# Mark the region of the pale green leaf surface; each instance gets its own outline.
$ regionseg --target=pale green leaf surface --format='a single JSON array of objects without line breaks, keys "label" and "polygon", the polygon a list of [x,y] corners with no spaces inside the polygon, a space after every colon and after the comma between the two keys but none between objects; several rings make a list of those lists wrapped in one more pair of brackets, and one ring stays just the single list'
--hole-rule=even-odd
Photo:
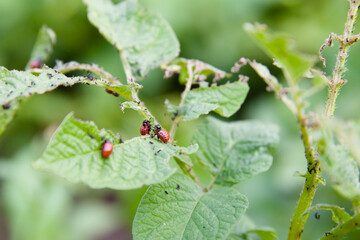
[{"label": "pale green leaf surface", "polygon": [[148,239],[195,239],[199,240],[204,239],[225,239],[233,226],[243,214],[248,206],[248,201],[246,197],[233,188],[216,186],[205,194],[198,185],[187,176],[183,174],[177,173],[166,181],[149,187],[142,199],[136,214],[133,225],[133,236],[135,240],[139,239],[143,240]]},{"label": "pale green leaf surface", "polygon": [[[119,144],[119,138],[115,136],[110,132],[103,129],[99,130],[93,122],[87,122],[79,121],[73,118],[71,113],[64,120],[53,136],[42,157],[34,163],[34,167],[40,169],[52,172],[67,179],[72,182],[82,182],[94,188],[132,189],[146,185],[161,182],[165,180],[175,172],[175,169],[171,168],[169,164],[170,157],[185,152],[191,152],[193,147],[184,148],[162,143],[148,137],[140,137],[129,140]],[[107,158],[102,158],[101,153],[103,139],[111,140],[113,147],[113,153]]]},{"label": "pale green leaf surface", "polygon": [[332,213],[332,219],[335,223],[340,224],[341,224],[351,219],[351,217],[345,210],[345,209],[335,205],[325,204],[318,204],[308,209],[304,214],[310,214],[310,212],[318,210],[330,210]]},{"label": "pale green leaf surface", "polygon": [[[56,38],[55,34],[52,29],[45,26],[43,26],[39,31],[35,44],[32,51],[30,59],[26,67],[28,69],[31,61],[40,59],[43,63],[47,60],[52,52],[53,48],[53,44],[55,43]],[[3,133],[8,125],[13,119],[23,103],[27,101],[27,98],[19,98],[9,102],[4,102],[0,104],[1,105],[5,103],[10,105],[10,109],[5,109],[0,106],[0,136]],[[2,81],[0,78],[0,94],[10,94],[6,90],[2,90]]]},{"label": "pale green leaf surface", "polygon": [[229,83],[224,85],[200,88],[192,90],[187,94],[184,103],[184,107],[180,110],[180,114],[183,115],[183,120],[185,121],[192,120],[198,118],[202,114],[206,114],[210,112],[210,111],[214,111],[220,115],[225,117],[229,117],[239,110],[246,97],[249,90],[248,84],[240,81]]},{"label": "pale green leaf surface", "polygon": [[268,229],[255,229],[248,231],[247,234],[253,233],[258,235],[262,240],[279,240],[279,237],[278,239],[277,235],[274,230]]},{"label": "pale green leaf surface", "polygon": [[175,158],[187,164],[187,165],[192,167],[193,165],[193,164],[189,156],[191,154],[195,153],[198,149],[198,144],[193,144],[185,148],[184,147],[176,154]]},{"label": "pale green leaf surface", "polygon": [[165,101],[165,105],[167,112],[167,113],[170,117],[173,121],[180,112],[179,111],[179,106],[172,104],[170,102],[167,98]]},{"label": "pale green leaf surface", "polygon": [[4,109],[1,105],[0,108],[0,137],[10,122],[12,121],[16,114],[18,110],[21,107],[22,103],[26,100],[23,98],[19,98],[9,103],[9,109]]},{"label": "pale green leaf surface", "polygon": [[301,54],[293,49],[293,45],[286,36],[277,33],[273,33],[268,30],[265,25],[255,24],[246,23],[244,26],[245,30],[253,37],[261,48],[272,58],[276,59],[276,65],[284,69],[291,79],[295,81],[302,77],[306,71],[307,71],[313,66],[315,58]]},{"label": "pale green leaf surface", "polygon": [[0,67],[0,104],[8,103],[20,97],[28,97],[34,94],[42,94],[53,90],[59,86],[71,86],[77,83],[82,83],[101,86],[112,90],[127,99],[131,99],[131,92],[128,86],[123,85],[119,83],[115,84],[112,84],[106,80],[102,79],[90,80],[83,76],[75,77],[68,77],[61,73],[50,68],[43,68],[37,76],[32,73],[27,71],[8,70],[4,67]]},{"label": "pale green leaf surface", "polygon": [[251,121],[225,122],[212,118],[208,118],[208,122],[198,128],[193,137],[193,142],[199,143],[199,149],[194,155],[198,161],[209,167],[212,174],[217,178],[215,183],[222,184],[235,184],[251,177],[255,175],[268,170],[272,163],[272,158],[271,154],[279,141],[278,129],[275,125],[262,123],[257,121]]},{"label": "pale green leaf surface", "polygon": [[260,228],[255,226],[255,225],[245,214],[235,226],[231,232],[231,234],[225,239],[228,240],[244,240],[255,239],[250,236],[256,234],[260,239],[265,240],[278,240],[277,234],[275,232],[272,228],[266,227],[262,227]]},{"label": "pale green leaf surface", "polygon": [[56,40],[56,36],[53,30],[44,25],[39,31],[34,47],[32,51],[31,56],[26,68],[29,68],[31,61],[36,60],[41,60],[42,63],[46,62],[53,51],[53,45],[55,44]]},{"label": "pale green leaf surface", "polygon": [[153,68],[157,67],[161,64],[169,62],[179,54],[179,43],[173,31],[166,21],[161,16],[152,13],[134,2],[128,1],[121,2],[115,5],[109,0],[83,0],[88,7],[88,17],[91,23],[96,26],[104,37],[119,50],[123,57],[130,65],[133,76],[138,79],[143,77]]},{"label": "pale green leaf surface", "polygon": [[360,199],[359,169],[347,146],[342,144],[336,144],[329,142],[326,145],[325,151],[320,155],[320,159],[325,170],[328,174],[332,182],[332,185],[337,192],[343,196],[350,199]]},{"label": "pale green leaf surface", "polygon": [[247,236],[245,235],[247,234],[235,234],[231,233],[226,239],[227,240],[249,240]]},{"label": "pale green leaf surface", "polygon": [[142,109],[140,105],[132,101],[126,101],[120,104],[120,106],[122,111],[123,111],[128,108],[131,109],[135,110],[136,111],[141,111]]},{"label": "pale green leaf surface", "polygon": [[265,80],[266,83],[273,88],[275,89],[272,89],[276,92],[280,91],[282,89],[282,85],[280,84],[279,83],[277,78],[271,74],[268,68],[264,65],[253,60],[254,61],[248,61],[249,65],[253,68],[260,77]]}]

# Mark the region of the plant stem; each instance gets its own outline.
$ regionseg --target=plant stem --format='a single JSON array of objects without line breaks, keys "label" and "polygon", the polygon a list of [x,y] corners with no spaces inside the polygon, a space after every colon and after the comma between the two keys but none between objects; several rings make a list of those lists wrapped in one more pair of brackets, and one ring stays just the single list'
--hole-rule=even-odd
[{"label": "plant stem", "polygon": [[179,160],[177,159],[179,158],[174,157],[174,158],[176,162],[179,166],[183,173],[191,178],[200,186],[204,193],[205,192],[208,190],[203,187],[203,186],[196,175],[190,167],[189,167],[183,162]]},{"label": "plant stem", "polygon": [[135,80],[132,73],[131,68],[129,64],[123,55],[121,51],[120,50],[120,55],[123,66],[127,81],[129,87],[130,87],[132,95],[132,101],[139,105],[141,107],[141,111],[139,113],[145,118],[149,119],[153,119],[156,125],[158,123],[154,116],[151,113],[145,106],[143,102],[139,99],[137,92]]},{"label": "plant stem", "polygon": [[[339,50],[336,61],[335,69],[334,69],[331,81],[329,83],[329,90],[327,102],[326,112],[326,116],[332,118],[334,114],[336,103],[337,98],[339,93],[340,87],[347,82],[343,79],[343,75],[346,71],[345,63],[348,55],[348,50],[351,44],[352,44],[359,40],[359,36],[353,35],[352,34],[353,29],[358,10],[359,4],[360,4],[359,0],[350,0],[350,6],[347,17],[347,20],[345,24],[344,34],[341,36],[336,36],[336,39],[340,42]],[[332,34],[330,36],[329,44],[331,44]]]},{"label": "plant stem", "polygon": [[[188,77],[189,76],[187,81],[186,84],[185,90],[183,92],[181,96],[181,100],[179,106],[179,111],[184,105],[185,99],[188,93],[191,89],[191,88],[193,81],[193,64],[189,62],[187,64]],[[179,123],[181,117],[179,113],[175,118],[172,124],[170,132],[170,141],[171,143],[174,139],[177,127]]]},{"label": "plant stem", "polygon": [[66,73],[77,70],[86,70],[94,73],[106,79],[110,82],[114,84],[119,84],[119,80],[111,74],[105,71],[102,68],[95,64],[83,64],[75,62],[69,62],[71,63],[66,63],[62,64],[58,67],[53,68],[65,74]]},{"label": "plant stem", "polygon": [[306,118],[304,115],[304,105],[299,96],[297,86],[289,81],[294,98],[295,105],[297,109],[297,116],[300,126],[301,136],[305,150],[305,156],[307,160],[307,172],[305,176],[305,183],[292,218],[288,234],[288,240],[301,239],[302,234],[304,230],[305,225],[309,215],[304,213],[310,208],[318,186],[320,175],[320,164],[316,157],[315,151],[312,147],[311,141],[306,122]]},{"label": "plant stem", "polygon": [[325,233],[325,236],[322,237],[321,240],[328,240],[343,239],[347,234],[356,229],[360,227],[360,214],[357,214],[351,219],[346,222],[341,224],[334,228],[329,232]]},{"label": "plant stem", "polygon": [[356,214],[360,214],[360,201],[357,199],[353,199],[352,202],[354,210],[355,215]]}]

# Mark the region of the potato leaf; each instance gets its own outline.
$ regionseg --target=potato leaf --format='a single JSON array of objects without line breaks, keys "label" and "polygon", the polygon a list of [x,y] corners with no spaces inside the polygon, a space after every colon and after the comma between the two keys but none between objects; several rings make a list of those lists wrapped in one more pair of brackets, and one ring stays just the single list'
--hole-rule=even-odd
[{"label": "potato leaf", "polygon": [[[33,164],[35,168],[49,171],[65,178],[72,182],[82,182],[93,188],[132,189],[146,185],[161,182],[165,180],[175,172],[175,169],[171,168],[169,164],[170,157],[179,154],[183,151],[187,153],[194,151],[193,147],[185,148],[162,143],[149,137],[138,137],[121,143],[119,138],[110,132],[103,129],[99,130],[93,122],[85,122],[74,119],[73,115],[69,114],[64,120],[55,133],[45,151],[42,157]],[[103,158],[101,154],[101,150],[105,139],[110,141],[113,145],[113,153],[107,158]]]},{"label": "potato leaf", "polygon": [[203,192],[199,186],[187,176],[183,174],[177,173],[166,181],[155,185],[150,186],[146,193],[143,197],[137,211],[133,224],[133,239],[140,239],[225,239],[233,227],[244,213],[248,206],[248,201],[246,197],[233,188],[227,187],[216,186],[208,192]]},{"label": "potato leaf", "polygon": [[91,23],[98,28],[101,34],[112,44],[119,50],[123,60],[130,66],[132,74],[136,79],[142,78],[152,69],[175,58],[179,53],[179,43],[173,31],[166,21],[160,16],[150,12],[138,4],[137,1],[124,1],[114,5],[111,0],[83,0],[88,7],[88,17]]},{"label": "potato leaf", "polygon": [[194,155],[198,161],[210,168],[211,172],[216,179],[216,183],[226,185],[236,184],[253,176],[269,169],[272,163],[272,158],[271,154],[279,141],[278,128],[271,124],[266,124],[256,121],[239,121],[230,123],[221,121],[214,118],[208,118],[208,122],[199,127],[193,137],[193,142],[199,144],[199,149]]}]

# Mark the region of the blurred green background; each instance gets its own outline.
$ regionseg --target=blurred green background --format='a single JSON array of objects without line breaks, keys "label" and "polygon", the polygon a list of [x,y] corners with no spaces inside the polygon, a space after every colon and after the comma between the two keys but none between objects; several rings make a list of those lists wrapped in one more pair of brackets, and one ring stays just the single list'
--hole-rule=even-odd
[{"label": "blurred green background", "polygon": [[[137,136],[143,118],[131,110],[121,113],[119,106],[120,100],[108,94],[102,89],[85,85],[69,88],[61,88],[45,95],[33,96],[23,107],[0,139],[0,239],[28,240],[41,239],[75,239],[98,240],[131,239],[131,226],[139,201],[146,188],[129,191],[94,190],[80,184],[73,185],[57,177],[35,171],[31,167],[31,162],[40,156],[53,132],[68,112],[74,111],[77,118],[95,121],[98,126],[120,132],[125,140]],[[241,57],[255,59],[267,65],[281,79],[280,71],[271,65],[271,60],[257,47],[242,29],[243,23],[256,21],[267,24],[271,29],[288,33],[296,42],[299,50],[311,54],[317,54],[319,48],[330,32],[342,33],[349,1],[343,0],[199,0],[195,1],[187,0],[142,0],[141,3],[153,11],[161,14],[172,26],[180,42],[182,57],[199,59],[227,71]],[[56,58],[66,62],[72,60],[84,63],[97,63],[106,70],[123,79],[123,72],[117,51],[100,36],[98,32],[87,20],[85,5],[79,0],[0,0],[0,65],[10,69],[24,69],[27,62],[39,28],[44,24],[56,31],[57,39],[54,53],[48,65],[53,66]],[[281,239],[285,239],[292,214],[304,180],[294,176],[296,171],[304,172],[306,168],[304,153],[295,119],[283,105],[272,94],[265,91],[265,84],[247,66],[240,73],[250,76],[250,92],[244,105],[231,120],[248,119],[258,119],[278,124],[281,129],[281,141],[271,170],[237,186],[249,198],[250,204],[247,214],[258,226],[272,226]],[[144,86],[140,93],[142,100],[165,127],[170,127],[170,118],[165,115],[164,100],[178,101],[183,87],[173,78],[164,80],[162,72],[157,69],[141,82]],[[351,50],[347,65],[349,72],[345,73],[349,83],[342,88],[336,114],[346,119],[359,118],[358,91],[360,84],[356,77],[360,75],[360,47],[355,44]],[[302,239],[317,239],[334,226],[330,213],[320,211],[321,219],[317,220],[311,214]],[[351,211],[351,204],[340,197],[328,186],[320,186],[313,204],[324,203],[338,204]],[[181,124],[177,136],[180,144],[188,144],[192,133],[199,121]],[[319,112],[323,111],[326,99],[326,90],[311,98],[311,110]],[[326,71],[330,74],[334,64],[336,49],[326,48],[324,54],[328,59]],[[348,239],[360,239],[354,232]]]}]

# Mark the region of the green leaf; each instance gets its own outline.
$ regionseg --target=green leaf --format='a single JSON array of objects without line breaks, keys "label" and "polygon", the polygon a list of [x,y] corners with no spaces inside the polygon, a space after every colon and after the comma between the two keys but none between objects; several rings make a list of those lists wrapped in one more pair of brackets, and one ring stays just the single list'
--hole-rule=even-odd
[{"label": "green leaf", "polygon": [[102,79],[90,80],[83,76],[77,77],[68,77],[61,73],[50,68],[44,68],[36,75],[27,71],[8,70],[4,67],[0,67],[0,104],[6,104],[20,97],[29,97],[34,94],[42,94],[55,89],[59,86],[70,86],[78,83],[82,83],[101,86],[112,90],[127,99],[131,99],[131,91],[128,86],[123,85],[119,83],[115,84],[111,84],[106,80]]},{"label": "green leaf", "polygon": [[226,239],[227,240],[249,240],[247,236],[244,234],[233,234],[233,233],[229,235]]},{"label": "green leaf", "polygon": [[282,34],[274,33],[270,32],[265,25],[245,23],[244,28],[246,32],[252,36],[260,47],[272,58],[276,60],[276,65],[284,70],[286,78],[288,75],[292,81],[296,81],[304,75],[314,64],[315,58],[305,55],[301,54],[293,49],[293,45],[286,36]]},{"label": "green leaf", "polygon": [[[82,182],[93,188],[129,189],[138,188],[144,185],[156,183],[164,181],[176,171],[169,166],[170,157],[185,152],[189,152],[189,148],[184,148],[162,143],[148,137],[140,137],[129,140],[119,144],[119,137],[115,136],[110,132],[103,129],[99,130],[93,122],[86,122],[75,120],[70,113],[64,120],[55,133],[41,158],[34,163],[34,167],[40,169],[52,172],[67,179],[72,182]],[[110,140],[113,145],[113,153],[107,158],[102,158],[101,153],[102,145],[105,139]]]},{"label": "green leaf", "polygon": [[2,106],[0,106],[0,137],[10,122],[12,121],[16,114],[18,110],[21,106],[25,100],[24,98],[19,98],[6,105]]},{"label": "green leaf", "polygon": [[177,116],[179,114],[179,110],[180,110],[179,106],[172,104],[170,102],[167,98],[165,101],[165,105],[167,110],[167,114],[169,115],[172,120],[174,120]]},{"label": "green leaf", "polygon": [[126,101],[120,104],[120,106],[122,111],[123,111],[128,108],[131,109],[135,110],[136,111],[142,111],[142,109],[140,105],[134,102],[130,101]]},{"label": "green leaf", "polygon": [[279,238],[278,239],[277,235],[274,230],[270,229],[255,229],[248,231],[247,234],[253,233],[258,235],[262,240],[278,240]]},{"label": "green leaf", "polygon": [[208,118],[208,122],[198,128],[193,137],[193,142],[199,144],[199,149],[195,155],[201,163],[210,168],[210,172],[216,177],[216,183],[221,184],[235,184],[247,179],[255,175],[268,170],[272,163],[272,158],[271,154],[274,150],[279,141],[278,129],[275,125],[262,123],[257,121],[239,121],[230,123],[220,121],[214,118]]},{"label": "green leaf", "polygon": [[351,217],[345,210],[345,209],[335,205],[323,204],[318,204],[314,206],[305,211],[303,215],[308,214],[310,214],[310,212],[320,210],[330,210],[332,213],[332,219],[335,223],[340,224],[341,224],[351,219]]},{"label": "green leaf", "polygon": [[[32,51],[30,60],[28,63],[26,68],[29,68],[30,63],[34,60],[41,60],[43,63],[47,60],[52,52],[56,37],[54,32],[50,28],[43,26],[39,31],[34,47]],[[6,109],[0,106],[0,136],[4,132],[7,126],[13,119],[23,103],[27,101],[27,98],[19,98],[9,102],[4,102],[0,104],[0,105],[5,104],[9,105],[10,109]],[[7,94],[10,92],[3,91],[2,82],[3,81],[0,77],[0,94],[4,94],[3,93]],[[0,70],[1,72],[1,67]]]},{"label": "green leaf", "polygon": [[218,86],[214,86],[206,88],[200,88],[189,91],[185,98],[184,107],[180,110],[180,114],[183,115],[183,120],[186,121],[192,120],[198,118],[202,114],[206,114],[210,112],[210,111],[214,111],[220,115],[225,117],[229,117],[239,110],[246,97],[249,90],[248,84],[240,81],[229,83],[224,85]]},{"label": "green leaf", "polygon": [[199,186],[186,175],[177,173],[166,181],[162,183],[150,186],[142,199],[137,211],[133,224],[133,239],[224,239],[229,233],[232,227],[244,213],[248,206],[248,202],[247,198],[236,190],[230,187],[215,186],[211,191],[205,193]]},{"label": "green leaf", "polygon": [[356,199],[360,200],[360,194],[359,171],[358,167],[349,149],[346,145],[340,144],[335,144],[327,140],[325,148],[321,151],[320,158],[322,165],[329,176],[331,180],[332,185],[337,192],[346,198],[351,199]]},{"label": "green leaf", "polygon": [[231,75],[211,65],[196,59],[177,58],[171,62],[167,65],[162,66],[162,69],[171,73],[179,73],[179,81],[181,84],[185,84],[189,78],[188,65],[190,65],[194,76],[194,81],[200,81],[200,82],[213,75],[214,77],[213,82],[217,81],[226,77],[228,78],[232,76]]},{"label": "green leaf", "polygon": [[36,41],[36,42],[32,51],[31,56],[26,68],[29,68],[31,62],[35,60],[39,60],[43,63],[46,62],[53,51],[53,45],[55,44],[56,40],[56,35],[53,30],[44,25],[39,31]]},{"label": "green leaf", "polygon": [[140,5],[136,4],[136,1],[124,1],[115,5],[109,0],[83,0],[88,7],[88,17],[91,23],[98,28],[101,34],[120,51],[122,57],[130,67],[133,76],[138,79],[143,77],[152,69],[159,66],[161,64],[169,62],[179,54],[179,43],[173,31],[166,21],[159,15],[151,13]]},{"label": "green leaf", "polygon": [[198,149],[199,148],[197,144],[193,144],[185,148],[183,147],[178,153],[175,157],[176,159],[181,161],[187,164],[187,165],[192,167],[193,165],[193,164],[190,158],[189,159],[189,155],[195,153]]},{"label": "green leaf", "polygon": [[227,240],[243,240],[254,239],[249,236],[249,235],[253,234],[257,234],[261,239],[266,240],[278,240],[277,234],[275,232],[272,228],[266,227],[259,228],[255,227],[254,223],[245,215],[241,218],[241,219],[235,226],[231,233],[228,237]]},{"label": "green leaf", "polygon": [[279,93],[282,89],[282,85],[279,83],[277,78],[271,74],[268,68],[264,65],[253,60],[254,61],[248,61],[249,64],[256,72],[268,85],[268,86],[272,88],[271,91],[272,89],[275,93]]}]

